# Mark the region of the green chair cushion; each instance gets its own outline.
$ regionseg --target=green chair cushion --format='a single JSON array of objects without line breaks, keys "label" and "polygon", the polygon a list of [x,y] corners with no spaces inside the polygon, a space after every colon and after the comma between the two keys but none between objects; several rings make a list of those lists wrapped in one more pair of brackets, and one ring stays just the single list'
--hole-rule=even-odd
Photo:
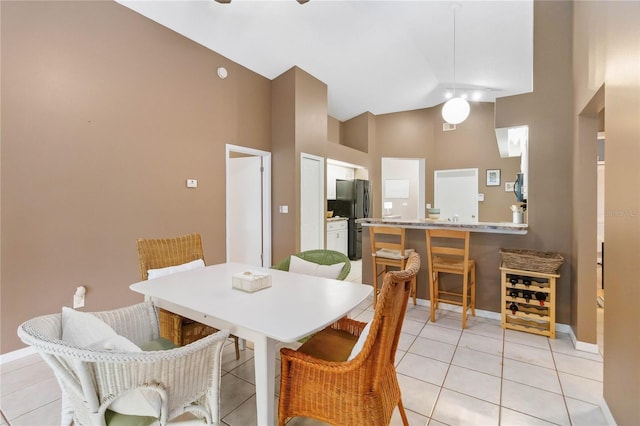
[{"label": "green chair cushion", "polygon": [[157,418],[149,416],[144,416],[126,415],[115,412],[110,410],[106,410],[105,415],[105,421],[108,426],[147,426],[152,424],[158,420]]},{"label": "green chair cushion", "polygon": [[160,338],[152,340],[148,342],[141,345],[140,348],[144,351],[157,351],[174,349],[178,347],[171,341],[165,338],[160,337]]},{"label": "green chair cushion", "polygon": [[[349,274],[351,267],[350,261],[348,257],[342,253],[331,250],[316,249],[316,250],[303,251],[294,255],[304,260],[322,265],[331,265],[344,262],[345,264],[337,278],[339,280],[344,280]],[[288,271],[290,263],[290,256],[278,263],[272,266],[273,269]]]}]

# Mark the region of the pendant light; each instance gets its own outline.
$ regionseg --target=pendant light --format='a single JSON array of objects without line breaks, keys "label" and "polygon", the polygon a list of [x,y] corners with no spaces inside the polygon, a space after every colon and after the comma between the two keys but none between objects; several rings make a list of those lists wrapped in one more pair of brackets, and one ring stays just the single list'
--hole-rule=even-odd
[{"label": "pendant light", "polygon": [[470,112],[470,106],[466,99],[460,97],[456,97],[456,20],[455,16],[456,10],[460,5],[455,4],[452,6],[454,15],[453,24],[453,97],[444,104],[442,110],[442,117],[447,123],[454,124],[458,124],[464,121],[468,116]]}]

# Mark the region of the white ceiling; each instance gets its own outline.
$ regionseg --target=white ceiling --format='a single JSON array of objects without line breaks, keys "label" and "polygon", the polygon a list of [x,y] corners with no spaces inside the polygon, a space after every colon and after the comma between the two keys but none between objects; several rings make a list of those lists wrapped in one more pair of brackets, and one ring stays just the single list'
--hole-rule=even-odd
[{"label": "white ceiling", "polygon": [[[148,1],[117,1],[122,4],[271,80],[296,65],[328,85],[328,114],[340,120],[346,120],[367,111],[377,114],[417,109],[437,105],[446,100],[446,92],[453,88],[453,1],[382,1],[312,0],[300,6],[296,0],[234,0],[229,4],[221,4],[212,0]],[[533,0],[489,1],[456,1],[456,83],[458,94],[468,93],[470,100],[475,91],[482,101],[494,101],[496,97],[532,92],[533,40]]]}]

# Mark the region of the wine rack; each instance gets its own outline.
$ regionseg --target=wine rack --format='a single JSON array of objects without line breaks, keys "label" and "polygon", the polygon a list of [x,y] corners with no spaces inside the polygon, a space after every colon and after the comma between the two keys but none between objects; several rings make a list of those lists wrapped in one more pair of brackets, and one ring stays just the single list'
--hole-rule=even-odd
[{"label": "wine rack", "polygon": [[555,338],[555,308],[556,280],[560,276],[555,274],[527,271],[509,268],[501,266],[501,298],[502,328],[507,329],[512,329]]}]

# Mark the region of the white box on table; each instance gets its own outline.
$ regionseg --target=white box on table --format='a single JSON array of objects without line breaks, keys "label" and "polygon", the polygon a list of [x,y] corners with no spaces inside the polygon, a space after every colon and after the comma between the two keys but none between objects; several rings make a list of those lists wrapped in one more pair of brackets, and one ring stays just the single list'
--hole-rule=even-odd
[{"label": "white box on table", "polygon": [[263,272],[255,271],[247,271],[242,273],[237,273],[232,276],[232,287],[247,292],[254,292],[266,288],[271,287],[271,275]]}]

